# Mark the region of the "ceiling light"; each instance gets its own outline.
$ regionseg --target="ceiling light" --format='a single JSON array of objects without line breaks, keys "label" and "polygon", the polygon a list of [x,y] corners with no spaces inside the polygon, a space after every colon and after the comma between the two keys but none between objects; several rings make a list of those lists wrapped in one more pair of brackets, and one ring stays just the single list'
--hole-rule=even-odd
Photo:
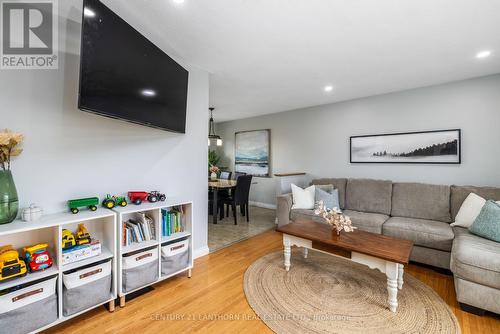
[{"label": "ceiling light", "polygon": [[324,91],[326,92],[330,92],[332,91],[334,87],[330,85],[328,85],[324,87]]},{"label": "ceiling light", "polygon": [[485,51],[481,51],[476,54],[476,58],[480,59],[489,57],[490,56],[492,52],[488,50],[483,50]]},{"label": "ceiling light", "polygon": [[92,18],[96,16],[95,12],[90,9],[86,7],[84,9],[84,15],[85,17],[89,17]]},{"label": "ceiling light", "polygon": [[209,129],[208,142],[208,146],[212,145],[211,144],[211,140],[215,140],[217,146],[222,146],[223,143],[221,137],[215,133],[214,121],[213,116],[213,112],[214,108],[212,107],[209,108],[210,112]]},{"label": "ceiling light", "polygon": [[156,96],[156,91],[155,91],[151,89],[143,89],[141,92],[141,93],[143,96],[152,97]]}]

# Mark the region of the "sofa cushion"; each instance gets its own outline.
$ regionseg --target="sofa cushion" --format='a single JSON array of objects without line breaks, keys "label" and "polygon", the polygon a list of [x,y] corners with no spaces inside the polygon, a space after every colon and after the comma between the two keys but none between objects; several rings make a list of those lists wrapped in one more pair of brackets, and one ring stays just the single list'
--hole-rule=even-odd
[{"label": "sofa cushion", "polygon": [[290,212],[290,219],[295,222],[300,221],[314,221],[324,223],[326,223],[325,219],[320,216],[314,214],[314,210],[300,209],[292,209]]},{"label": "sofa cushion", "polygon": [[381,234],[382,232],[382,226],[389,218],[389,216],[381,214],[374,213],[370,213],[348,210],[344,210],[343,213],[351,219],[353,225],[361,230],[374,233]]},{"label": "sofa cushion", "polygon": [[345,178],[323,178],[321,179],[313,179],[311,183],[313,185],[326,185],[330,184],[339,191],[339,198],[340,208],[343,209],[345,208],[345,201],[346,187],[347,179]]},{"label": "sofa cushion", "polygon": [[346,192],[346,203],[345,208],[350,210],[374,213],[378,213],[386,215],[390,215],[391,209],[392,181],[367,179],[350,179],[347,181]]},{"label": "sofa cushion", "polygon": [[482,209],[472,225],[469,227],[469,231],[474,234],[500,243],[500,205],[493,201],[488,200]]},{"label": "sofa cushion", "polygon": [[459,211],[462,204],[471,192],[476,194],[486,199],[491,199],[496,201],[500,201],[500,188],[490,187],[461,186],[452,185],[451,188],[451,214],[454,221],[456,216]]},{"label": "sofa cushion", "polygon": [[450,266],[451,270],[456,276],[469,281],[500,289],[500,243],[482,238],[471,233],[467,229],[459,227],[454,227],[455,239],[453,243]]},{"label": "sofa cushion", "polygon": [[451,223],[450,210],[450,187],[443,185],[436,185],[417,183],[393,183],[392,206],[391,216],[424,219]]},{"label": "sofa cushion", "polygon": [[451,251],[454,234],[452,229],[449,224],[438,221],[411,218],[401,217],[391,217],[383,226],[383,234],[390,236],[413,241],[415,245],[445,251]]}]

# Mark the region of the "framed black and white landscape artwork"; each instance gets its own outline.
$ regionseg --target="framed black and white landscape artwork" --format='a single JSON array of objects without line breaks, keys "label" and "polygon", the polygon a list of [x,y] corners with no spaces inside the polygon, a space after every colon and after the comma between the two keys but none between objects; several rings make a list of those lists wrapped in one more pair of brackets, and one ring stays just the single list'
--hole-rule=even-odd
[{"label": "framed black and white landscape artwork", "polygon": [[415,132],[373,135],[355,136],[350,137],[350,163],[403,163],[444,164],[461,164],[461,129],[454,129],[452,130],[444,130]]}]

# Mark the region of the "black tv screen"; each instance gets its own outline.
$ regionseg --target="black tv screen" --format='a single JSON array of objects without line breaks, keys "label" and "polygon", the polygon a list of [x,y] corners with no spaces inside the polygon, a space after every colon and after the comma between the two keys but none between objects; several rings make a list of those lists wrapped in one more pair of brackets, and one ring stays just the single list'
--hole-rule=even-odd
[{"label": "black tv screen", "polygon": [[188,71],[181,66],[98,0],[83,0],[83,11],[80,70],[80,81],[78,107],[82,110],[174,132],[185,133],[188,75]]}]

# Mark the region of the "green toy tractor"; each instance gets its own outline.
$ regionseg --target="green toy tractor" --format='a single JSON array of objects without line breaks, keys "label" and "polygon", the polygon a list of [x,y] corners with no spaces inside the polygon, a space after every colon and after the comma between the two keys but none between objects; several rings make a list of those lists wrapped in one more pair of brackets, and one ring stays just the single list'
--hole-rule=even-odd
[{"label": "green toy tractor", "polygon": [[68,202],[68,206],[73,214],[77,214],[79,212],[79,208],[84,207],[88,207],[91,211],[95,211],[97,210],[97,206],[99,203],[99,199],[96,197],[93,197],[89,198],[85,198],[69,200]]},{"label": "green toy tractor", "polygon": [[112,196],[108,194],[102,203],[103,207],[110,209],[114,208],[115,206],[119,206],[124,207],[127,205],[127,201],[126,201],[125,197],[119,196]]}]

